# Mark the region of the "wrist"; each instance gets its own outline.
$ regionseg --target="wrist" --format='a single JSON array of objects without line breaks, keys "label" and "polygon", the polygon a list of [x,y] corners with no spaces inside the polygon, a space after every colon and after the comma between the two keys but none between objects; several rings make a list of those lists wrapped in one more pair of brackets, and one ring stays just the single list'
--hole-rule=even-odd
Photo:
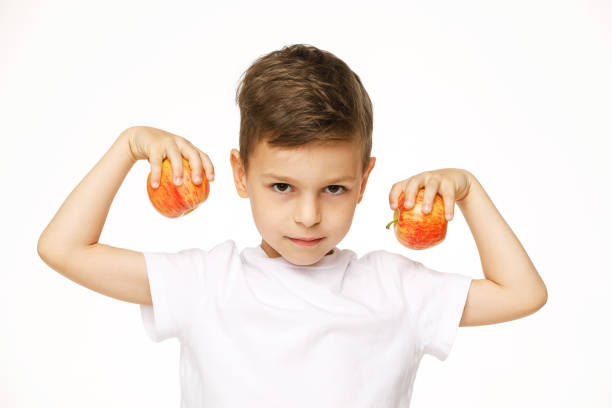
[{"label": "wrist", "polygon": [[117,142],[121,144],[126,151],[129,157],[132,162],[132,164],[137,163],[138,159],[134,152],[132,148],[132,143],[135,131],[137,127],[133,126],[128,128],[121,132],[117,140]]},{"label": "wrist", "polygon": [[467,181],[467,192],[461,200],[457,200],[456,202],[458,206],[465,205],[466,202],[469,201],[470,197],[474,197],[475,191],[480,185],[478,181],[474,175],[470,171],[464,170]]}]

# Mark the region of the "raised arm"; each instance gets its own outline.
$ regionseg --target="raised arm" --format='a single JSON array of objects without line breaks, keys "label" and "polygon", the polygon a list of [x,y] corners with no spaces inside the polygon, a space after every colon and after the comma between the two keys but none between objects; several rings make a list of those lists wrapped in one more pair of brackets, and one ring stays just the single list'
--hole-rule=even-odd
[{"label": "raised arm", "polygon": [[[480,183],[471,173],[464,169],[446,168],[421,173],[394,184],[389,195],[390,204],[392,209],[400,208],[409,209],[415,204],[415,198],[420,188],[425,188],[421,209],[426,215],[431,211],[436,193],[443,198],[448,221],[453,218],[455,202],[459,206],[470,228],[479,252],[485,279],[473,279],[470,287],[459,326],[471,326],[484,325],[514,320],[531,314],[538,310],[547,302],[548,293],[544,283],[519,240],[505,221]],[[405,203],[399,202],[405,191]]]},{"label": "raised arm", "polygon": [[130,128],[123,131],[110,148],[79,184],[74,188],[40,236],[38,243],[38,253],[44,262],[59,273],[79,284],[102,294],[125,301],[143,304],[151,304],[151,298],[143,253],[113,247],[98,243],[111,203],[121,184],[136,160],[130,152],[128,137],[134,129]]},{"label": "raised arm", "polygon": [[547,301],[548,294],[545,284],[519,240],[497,209],[478,180],[470,174],[471,185],[469,193],[465,199],[457,203],[467,222],[474,238],[480,257],[485,280],[474,280],[466,304],[460,326],[472,326],[497,323],[517,319],[533,313],[542,307]]},{"label": "raised arm", "polygon": [[196,183],[196,175],[201,175],[204,164],[208,169],[207,174],[213,175],[212,164],[207,156],[182,137],[154,128],[137,126],[129,128],[122,132],[106,153],[69,195],[39,238],[37,249],[42,260],[53,269],[75,282],[92,290],[120,300],[140,304],[152,304],[144,257],[143,253],[99,243],[98,241],[114,196],[134,163],[140,159],[149,159],[152,168],[151,185],[160,179],[162,158],[168,157],[172,163],[173,174],[182,174],[182,155],[189,159]]}]

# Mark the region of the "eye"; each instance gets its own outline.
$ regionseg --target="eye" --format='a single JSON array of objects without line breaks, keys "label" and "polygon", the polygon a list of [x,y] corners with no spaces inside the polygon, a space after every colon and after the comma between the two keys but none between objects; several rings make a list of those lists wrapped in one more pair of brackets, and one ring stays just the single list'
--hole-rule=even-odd
[{"label": "eye", "polygon": [[[332,193],[332,195],[339,195],[347,189],[343,186],[337,185],[331,185],[326,188],[332,187],[336,191],[340,191],[340,193]],[[270,186],[277,192],[284,193],[287,191],[281,187],[281,191],[276,190],[274,186],[290,186],[289,184],[283,183],[275,183]]]},{"label": "eye", "polygon": [[[283,183],[275,183],[270,186],[273,188],[276,186],[289,186],[289,184]],[[284,189],[283,191],[279,191],[282,193],[284,193]],[[275,191],[277,191],[276,189]]]},{"label": "eye", "polygon": [[[347,189],[343,186],[337,185],[332,185],[327,187],[335,187],[338,188],[334,191],[339,191],[343,192]],[[338,194],[331,194],[334,195],[340,195],[340,193]],[[340,189],[342,190],[339,190]]]}]

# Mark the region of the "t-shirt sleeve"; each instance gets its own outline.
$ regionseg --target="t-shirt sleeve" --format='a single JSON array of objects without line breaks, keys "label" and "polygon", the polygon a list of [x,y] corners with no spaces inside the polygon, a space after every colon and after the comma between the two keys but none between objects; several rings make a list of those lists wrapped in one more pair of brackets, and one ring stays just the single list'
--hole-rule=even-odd
[{"label": "t-shirt sleeve", "polygon": [[140,305],[142,320],[146,333],[155,343],[172,337],[179,337],[183,331],[187,328],[198,303],[204,300],[206,264],[206,251],[194,248],[186,249],[176,253],[148,252],[144,253],[152,300],[152,305]]},{"label": "t-shirt sleeve", "polygon": [[449,354],[456,337],[472,280],[470,276],[454,273],[436,271],[425,266],[421,263],[409,259],[400,255],[403,260],[400,267],[403,289],[413,317],[417,334],[417,338],[424,354],[431,354],[441,361],[445,361]]}]

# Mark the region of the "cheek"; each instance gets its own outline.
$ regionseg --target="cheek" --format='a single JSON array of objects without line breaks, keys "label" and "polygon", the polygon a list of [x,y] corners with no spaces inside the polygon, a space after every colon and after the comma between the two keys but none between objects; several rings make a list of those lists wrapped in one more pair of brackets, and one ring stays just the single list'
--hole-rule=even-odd
[{"label": "cheek", "polygon": [[260,223],[268,225],[273,225],[289,215],[287,205],[277,201],[263,198],[261,195],[258,199],[252,201],[252,207],[253,213]]},{"label": "cheek", "polygon": [[342,204],[328,208],[325,213],[325,217],[329,223],[336,224],[343,224],[350,221],[353,217],[356,208],[353,202],[347,202]]}]

